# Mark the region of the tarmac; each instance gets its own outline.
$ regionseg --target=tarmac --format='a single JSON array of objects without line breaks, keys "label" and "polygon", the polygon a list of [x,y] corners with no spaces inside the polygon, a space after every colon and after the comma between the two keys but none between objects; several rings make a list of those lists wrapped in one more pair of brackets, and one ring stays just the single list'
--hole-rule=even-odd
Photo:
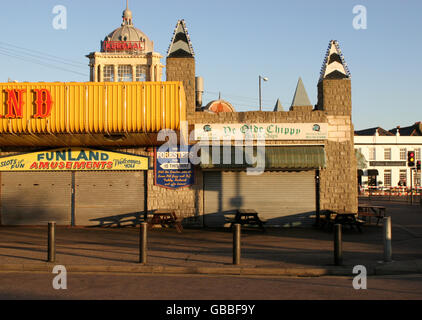
[{"label": "tarmac", "polygon": [[66,267],[67,272],[81,273],[144,274],[191,274],[285,276],[307,277],[330,276],[354,276],[353,268],[358,265],[365,266],[368,275],[422,274],[422,207],[418,204],[411,205],[403,201],[378,201],[365,199],[361,201],[387,207],[387,214],[392,220],[392,262],[384,262],[383,232],[382,221],[376,226],[376,219],[362,227],[362,233],[344,226],[342,235],[343,261],[341,266],[334,265],[334,252],[333,231],[309,226],[299,226],[287,228],[266,228],[266,232],[251,228],[243,228],[241,238],[241,257],[239,265],[233,265],[233,235],[229,229],[192,228],[185,227],[182,233],[178,233],[174,228],[161,228],[148,230],[148,241],[147,260],[145,264],[139,263],[140,254],[139,243],[140,227],[109,228],[99,227],[56,227],[56,258],[54,263],[47,261],[47,226],[27,227],[16,227],[0,226],[0,272],[46,272],[51,273],[55,265],[62,265]]}]

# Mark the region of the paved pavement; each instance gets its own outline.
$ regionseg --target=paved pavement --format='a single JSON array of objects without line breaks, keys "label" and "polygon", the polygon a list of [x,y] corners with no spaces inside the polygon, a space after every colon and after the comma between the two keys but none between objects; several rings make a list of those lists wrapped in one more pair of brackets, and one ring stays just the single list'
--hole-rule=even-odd
[{"label": "paved pavement", "polygon": [[308,276],[337,275],[352,275],[354,265],[364,265],[369,275],[411,274],[422,273],[422,207],[401,202],[379,202],[372,199],[370,203],[387,206],[387,215],[392,217],[392,234],[393,262],[383,263],[383,250],[382,225],[364,225],[362,233],[347,228],[343,229],[343,266],[335,266],[333,255],[333,232],[309,227],[297,227],[277,229],[269,229],[264,233],[257,229],[242,230],[242,251],[241,264],[237,266],[232,265],[232,234],[228,230],[218,229],[185,228],[182,234],[171,228],[154,229],[148,232],[148,253],[147,264],[143,265],[139,264],[139,228],[130,227],[120,228],[78,228],[56,227],[56,263],[47,263],[47,227],[0,227],[0,272],[15,271],[32,271],[51,272],[54,266],[58,264],[66,266],[68,272],[127,273],[204,274],[279,275]]}]

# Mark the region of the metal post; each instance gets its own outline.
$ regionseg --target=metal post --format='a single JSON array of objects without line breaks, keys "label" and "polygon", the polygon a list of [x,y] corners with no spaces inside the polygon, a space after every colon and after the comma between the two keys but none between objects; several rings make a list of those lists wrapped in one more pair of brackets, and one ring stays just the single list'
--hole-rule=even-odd
[{"label": "metal post", "polygon": [[261,94],[261,76],[259,76],[259,111],[262,111]]},{"label": "metal post", "polygon": [[336,266],[342,265],[343,261],[342,250],[342,225],[340,224],[335,224],[334,241],[334,262]]},{"label": "metal post", "polygon": [[238,265],[240,264],[241,248],[241,225],[239,224],[234,224],[233,237],[233,263],[234,265]]},{"label": "metal post", "polygon": [[48,262],[55,262],[55,230],[56,222],[48,222]]},{"label": "metal post", "polygon": [[140,224],[140,233],[139,251],[140,249],[139,258],[139,263],[144,264],[148,263],[147,262],[147,228],[148,224],[145,222],[144,222]]},{"label": "metal post", "polygon": [[413,204],[413,171],[412,169],[414,168],[410,168],[410,194],[411,192],[410,200],[411,200],[410,202],[412,206]]},{"label": "metal post", "polygon": [[392,260],[392,243],[391,222],[391,217],[384,217],[383,220],[383,229],[384,249],[384,261],[387,262],[391,262]]}]

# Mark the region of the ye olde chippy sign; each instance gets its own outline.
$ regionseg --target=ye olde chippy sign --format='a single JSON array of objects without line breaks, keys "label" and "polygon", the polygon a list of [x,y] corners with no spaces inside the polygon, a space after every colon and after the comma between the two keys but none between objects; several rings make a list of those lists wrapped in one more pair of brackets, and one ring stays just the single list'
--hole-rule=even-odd
[{"label": "ye olde chippy sign", "polygon": [[328,123],[254,123],[248,124],[236,123],[234,124],[195,124],[194,135],[195,140],[272,140],[323,140],[327,139],[328,131]]}]

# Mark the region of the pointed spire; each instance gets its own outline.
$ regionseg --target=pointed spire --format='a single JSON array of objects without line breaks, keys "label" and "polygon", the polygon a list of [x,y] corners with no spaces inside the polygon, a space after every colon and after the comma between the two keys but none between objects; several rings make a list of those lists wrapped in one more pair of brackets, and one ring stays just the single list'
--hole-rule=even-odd
[{"label": "pointed spire", "polygon": [[274,112],[280,111],[284,111],[284,110],[281,103],[279,99],[278,98],[274,107],[274,111],[273,109]]},{"label": "pointed spire", "polygon": [[296,89],[293,99],[291,107],[309,106],[313,106],[312,105],[309,99],[306,91],[301,78],[300,76],[299,78]]},{"label": "pointed spire", "polygon": [[187,28],[183,19],[178,21],[174,31],[172,39],[168,50],[167,57],[194,57],[194,52],[191,43]]},{"label": "pointed spire", "polygon": [[346,63],[340,49],[337,40],[331,40],[328,47],[321,71],[320,77],[319,81],[326,79],[338,79],[351,78],[351,76]]}]

